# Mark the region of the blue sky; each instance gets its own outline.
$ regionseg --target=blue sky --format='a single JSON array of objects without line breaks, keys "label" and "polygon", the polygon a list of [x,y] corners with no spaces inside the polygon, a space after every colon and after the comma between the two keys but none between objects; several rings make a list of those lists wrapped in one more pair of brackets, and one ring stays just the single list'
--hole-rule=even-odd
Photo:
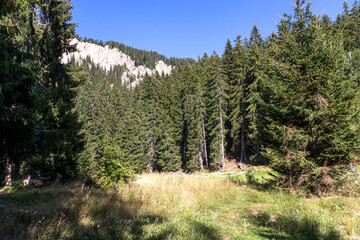
[{"label": "blue sky", "polygon": [[[73,0],[73,22],[79,23],[75,33],[83,37],[89,37],[104,41],[113,40],[136,48],[155,51],[168,57],[190,57],[196,59],[205,52],[211,54],[214,50],[221,55],[224,49],[227,39],[234,40],[238,35],[249,36],[254,23],[258,27],[263,37],[267,36],[276,29],[276,22],[279,22],[284,12],[292,13],[293,0],[101,0]],[[318,15],[328,14],[334,20],[338,13],[342,12],[343,0],[312,0],[312,10]],[[350,6],[353,0],[349,1]]]}]

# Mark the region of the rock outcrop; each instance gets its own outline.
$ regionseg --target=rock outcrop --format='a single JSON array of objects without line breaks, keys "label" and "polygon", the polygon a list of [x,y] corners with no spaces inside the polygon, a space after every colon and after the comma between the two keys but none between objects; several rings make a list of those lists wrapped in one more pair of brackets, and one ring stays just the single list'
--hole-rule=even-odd
[{"label": "rock outcrop", "polygon": [[115,66],[126,66],[127,70],[123,73],[122,78],[122,83],[127,85],[132,77],[135,81],[130,85],[134,86],[141,80],[145,74],[152,75],[157,72],[160,74],[170,74],[174,67],[166,64],[161,60],[156,63],[155,69],[151,69],[144,66],[136,66],[134,61],[127,55],[115,48],[109,48],[109,46],[103,47],[95,44],[83,42],[78,41],[77,39],[73,39],[70,43],[72,45],[76,45],[77,52],[66,54],[63,55],[62,62],[67,63],[74,57],[76,64],[82,64],[83,60],[89,57],[93,63],[105,70],[108,71]]}]

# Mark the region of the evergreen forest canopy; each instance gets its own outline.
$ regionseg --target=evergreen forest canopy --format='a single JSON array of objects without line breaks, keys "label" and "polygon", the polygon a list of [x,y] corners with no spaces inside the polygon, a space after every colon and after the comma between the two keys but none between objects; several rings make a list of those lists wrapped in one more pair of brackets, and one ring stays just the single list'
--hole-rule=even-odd
[{"label": "evergreen forest canopy", "polygon": [[[107,187],[117,185],[131,180],[134,172],[171,171],[183,170],[189,172],[201,169],[224,169],[225,158],[235,158],[241,167],[242,163],[267,163],[273,170],[279,186],[319,193],[335,187],[338,179],[347,169],[348,165],[359,163],[359,129],[360,105],[359,86],[360,50],[360,5],[356,0],[351,7],[345,1],[343,12],[333,21],[326,15],[319,17],[311,13],[310,4],[302,0],[295,0],[294,12],[283,16],[276,32],[266,38],[261,36],[255,25],[249,38],[237,37],[233,43],[228,40],[223,55],[205,55],[194,63],[181,60],[171,75],[145,76],[144,80],[133,89],[121,85],[114,73],[107,74],[99,68],[78,68],[75,64],[63,65],[60,60],[63,53],[76,50],[68,43],[74,36],[74,24],[70,24],[72,7],[70,1],[50,0],[28,0],[14,1],[0,0],[0,142],[0,158],[5,186],[11,185],[11,177],[19,175],[54,179],[60,176],[62,180],[80,178]],[[139,65],[149,61],[162,60],[163,56],[133,49],[117,43],[107,43],[134,57]]]}]

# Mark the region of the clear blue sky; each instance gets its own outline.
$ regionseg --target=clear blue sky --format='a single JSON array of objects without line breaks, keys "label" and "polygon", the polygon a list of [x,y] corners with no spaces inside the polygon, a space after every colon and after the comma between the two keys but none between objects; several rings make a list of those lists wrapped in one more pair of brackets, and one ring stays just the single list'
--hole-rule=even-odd
[{"label": "clear blue sky", "polygon": [[[221,55],[224,49],[227,39],[234,40],[236,36],[240,35],[244,37],[249,35],[254,23],[258,27],[263,37],[267,36],[276,29],[276,22],[279,22],[284,12],[292,13],[293,0],[101,0],[73,0],[73,22],[79,23],[75,33],[83,37],[89,37],[104,41],[113,40],[139,49],[152,50],[169,57],[191,57],[195,59],[206,51],[210,55],[214,50]],[[312,9],[317,15],[326,13],[334,20],[338,13],[342,12],[343,0],[312,0]],[[349,5],[352,6],[353,0],[349,0]]]}]

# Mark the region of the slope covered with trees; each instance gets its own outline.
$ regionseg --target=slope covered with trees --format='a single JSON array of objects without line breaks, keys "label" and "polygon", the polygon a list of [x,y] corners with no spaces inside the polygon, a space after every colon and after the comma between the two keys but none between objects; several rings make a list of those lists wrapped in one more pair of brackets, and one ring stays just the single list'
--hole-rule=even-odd
[{"label": "slope covered with trees", "polygon": [[178,66],[184,65],[187,61],[192,64],[195,62],[192,58],[178,58],[172,57],[168,58],[163,55],[158,53],[155,51],[149,51],[137,49],[115,41],[101,41],[90,38],[84,37],[76,36],[79,41],[81,41],[96,44],[102,46],[108,46],[111,48],[116,48],[127,55],[131,57],[131,59],[135,61],[136,66],[142,65],[151,69],[155,69],[156,63],[161,60],[167,64],[167,65]]}]

